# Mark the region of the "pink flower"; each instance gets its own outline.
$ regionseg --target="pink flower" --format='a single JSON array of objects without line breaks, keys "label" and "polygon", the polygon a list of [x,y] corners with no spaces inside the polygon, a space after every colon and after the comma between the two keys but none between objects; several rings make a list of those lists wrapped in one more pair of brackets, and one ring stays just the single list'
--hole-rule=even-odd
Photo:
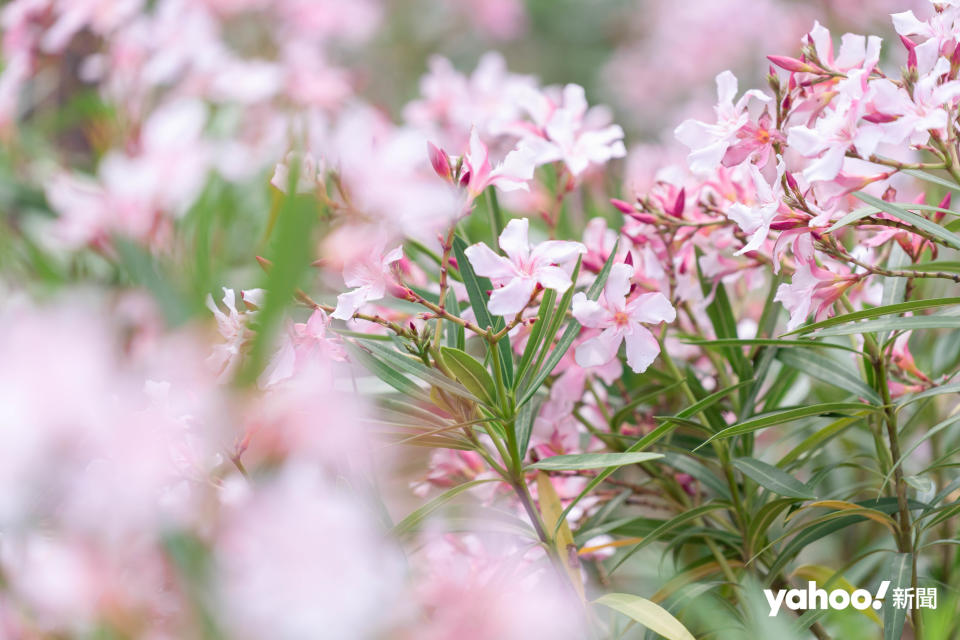
[{"label": "pink flower", "polygon": [[[489,186],[495,186],[505,192],[517,190],[529,191],[528,182],[533,178],[535,166],[535,158],[533,153],[528,147],[522,146],[509,152],[502,163],[492,168],[487,146],[482,142],[474,126],[471,130],[468,150],[463,159],[463,167],[459,183],[467,189],[467,208]],[[448,162],[445,152],[430,146],[430,159],[435,171],[442,176],[444,160]]]},{"label": "pink flower", "polygon": [[347,286],[356,288],[351,291],[338,295],[337,305],[331,317],[342,320],[348,320],[367,302],[382,299],[386,293],[388,285],[394,282],[393,265],[403,257],[402,247],[399,246],[385,253],[384,248],[385,241],[382,239],[376,242],[370,253],[364,254],[344,267],[344,281]]},{"label": "pink flower", "polygon": [[489,302],[489,310],[493,315],[512,316],[523,310],[530,301],[538,284],[545,288],[554,289],[561,295],[572,285],[571,278],[564,269],[556,265],[564,263],[585,252],[586,248],[580,242],[558,241],[545,241],[532,249],[528,239],[529,219],[512,219],[500,235],[499,242],[507,257],[500,256],[482,242],[468,247],[465,252],[477,274],[488,277],[501,286],[492,292]]},{"label": "pink flower", "polygon": [[528,91],[523,102],[534,123],[534,128],[520,124],[518,132],[523,136],[521,148],[525,145],[535,156],[537,165],[561,160],[576,178],[592,164],[601,165],[614,158],[624,157],[627,153],[623,143],[624,131],[619,125],[609,123],[610,116],[607,110],[600,107],[588,108],[584,88],[575,84],[568,84],[563,89],[560,97],[551,97],[548,92]]},{"label": "pink flower", "polygon": [[822,319],[830,309],[835,301],[852,285],[858,281],[859,277],[853,274],[844,276],[820,267],[812,260],[808,262],[799,262],[791,282],[780,285],[774,299],[782,303],[791,315],[786,328],[792,330],[800,326],[809,315],[814,302],[820,302],[816,312],[816,320]]},{"label": "pink flower", "polygon": [[306,323],[296,323],[292,325],[281,348],[275,355],[261,377],[260,383],[261,387],[270,387],[293,376],[305,367],[316,363],[345,362],[348,356],[337,334],[328,334],[329,318],[322,309],[316,309],[311,315]]},{"label": "pink flower", "polygon": [[621,342],[626,342],[627,363],[634,372],[640,373],[646,370],[656,357],[660,350],[657,340],[642,323],[672,322],[676,317],[676,312],[665,296],[659,292],[642,294],[628,301],[634,268],[626,264],[617,264],[612,267],[600,301],[591,301],[581,292],[573,297],[572,314],[582,326],[603,330],[601,334],[581,344],[576,350],[576,361],[580,366],[589,367],[603,365],[615,358]]},{"label": "pink flower", "polygon": [[[238,365],[244,349],[253,334],[247,325],[255,311],[237,310],[235,291],[223,286],[224,295],[222,301],[226,310],[226,314],[216,305],[211,296],[207,297],[206,305],[214,315],[221,335],[225,342],[215,346],[213,352],[208,359],[208,364],[218,373],[220,381],[225,381],[230,377]],[[260,288],[241,292],[241,300],[252,300],[254,308],[259,306],[258,302],[263,292]]]},{"label": "pink flower", "polygon": [[781,179],[785,170],[784,162],[781,158],[777,167],[777,174],[773,187],[768,184],[756,165],[750,164],[749,168],[756,191],[756,200],[753,205],[749,206],[738,201],[732,204],[727,212],[727,216],[733,220],[749,237],[748,242],[734,255],[741,255],[749,251],[754,251],[760,248],[769,234],[771,224],[778,212],[781,202]]},{"label": "pink flower", "polygon": [[736,132],[737,142],[729,147],[722,158],[722,164],[727,167],[739,165],[751,156],[755,157],[756,164],[762,167],[766,165],[769,155],[773,148],[774,142],[785,142],[784,136],[773,126],[770,114],[764,111],[756,122],[748,122]]},{"label": "pink flower", "polygon": [[926,144],[930,136],[930,131],[936,131],[944,136],[949,119],[948,110],[960,94],[960,81],[954,80],[941,83],[940,79],[950,71],[950,62],[942,57],[933,62],[922,55],[918,60],[919,77],[909,93],[889,80],[881,79],[871,83],[876,92],[873,104],[878,113],[894,118],[879,125],[883,132],[885,142],[901,144],[907,139],[912,145]]},{"label": "pink flower", "polygon": [[839,54],[835,57],[831,33],[816,20],[814,25],[807,37],[812,44],[821,63],[828,69],[845,72],[855,69],[862,69],[867,72],[871,71],[876,65],[879,59],[881,46],[881,38],[872,35],[868,39],[862,35],[847,33],[842,36]]},{"label": "pink flower", "polygon": [[738,90],[738,80],[731,71],[725,71],[716,76],[718,103],[715,107],[716,123],[712,124],[692,119],[685,120],[673,131],[677,139],[692,150],[688,158],[690,169],[695,173],[704,173],[712,171],[720,164],[728,150],[736,141],[739,133],[750,120],[748,109],[750,99],[754,98],[762,102],[770,102],[770,97],[758,90],[749,90],[734,104],[734,99]]},{"label": "pink flower", "polygon": [[809,158],[816,158],[803,170],[803,176],[811,182],[832,180],[841,172],[847,151],[853,148],[864,158],[868,158],[875,151],[883,136],[883,131],[878,125],[868,122],[860,123],[869,96],[867,92],[867,71],[851,71],[849,78],[837,84],[838,95],[830,109],[810,127],[801,125],[790,128],[787,139],[788,145],[800,154]]}]

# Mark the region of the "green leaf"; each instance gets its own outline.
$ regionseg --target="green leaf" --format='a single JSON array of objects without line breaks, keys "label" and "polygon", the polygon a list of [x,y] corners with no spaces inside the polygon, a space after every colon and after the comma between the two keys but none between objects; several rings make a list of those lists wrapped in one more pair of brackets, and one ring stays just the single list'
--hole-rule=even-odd
[{"label": "green leaf", "polygon": [[[463,350],[465,347],[465,331],[463,325],[453,322],[447,322],[445,328],[447,346]],[[452,287],[447,290],[445,307],[447,310],[459,317],[461,312],[460,307]]]},{"label": "green leaf", "polygon": [[514,427],[516,431],[516,437],[514,440],[517,449],[513,452],[516,460],[520,463],[525,459],[531,436],[538,403],[531,402],[524,405],[517,411],[514,422]]},{"label": "green leaf", "polygon": [[820,446],[843,431],[847,428],[861,419],[860,417],[844,417],[813,433],[796,446],[791,448],[789,452],[777,463],[777,467],[785,467],[805,453]]},{"label": "green leaf", "polygon": [[810,351],[784,350],[777,354],[777,359],[800,372],[863,398],[875,404],[880,404],[881,400],[876,391],[865,384],[856,373],[847,368],[845,364]]},{"label": "green leaf", "polygon": [[890,581],[883,603],[883,640],[901,640],[906,615],[906,608],[894,607],[893,590],[909,588],[912,582],[912,553],[897,553],[892,556],[885,570],[884,574]]},{"label": "green leaf", "polygon": [[943,306],[960,304],[960,297],[924,299],[909,302],[880,306],[834,317],[801,327],[784,335],[803,334],[834,326],[856,321],[887,315],[899,314]]},{"label": "green leaf", "polygon": [[862,350],[845,345],[813,340],[788,340],[772,338],[768,339],[743,339],[683,340],[683,343],[711,349],[712,348],[720,349],[732,346],[773,346],[783,348],[792,348],[796,347],[817,348],[823,347],[839,349],[861,354]]},{"label": "green leaf", "polygon": [[[463,239],[457,236],[454,240],[453,248],[457,259],[458,268],[462,277],[474,315],[480,328],[492,328],[495,333],[505,327],[504,320],[498,316],[492,316],[488,309],[486,292],[493,289],[490,279],[477,276],[467,258],[464,252],[467,247]],[[511,347],[508,340],[500,340],[497,345],[500,357],[501,369],[505,383],[510,387],[513,383],[513,363]]]},{"label": "green leaf", "polygon": [[808,486],[784,471],[761,461],[750,457],[743,457],[733,460],[734,466],[761,486],[781,496],[803,499],[814,499],[816,496]]},{"label": "green leaf", "polygon": [[938,395],[950,393],[960,393],[960,383],[955,383],[935,387],[921,392],[907,395],[901,398],[897,405],[897,411],[908,405],[921,400]]},{"label": "green leaf", "polygon": [[537,318],[532,327],[517,370],[517,379],[521,381],[525,378],[531,363],[544,342],[550,340],[547,329],[550,325],[553,315],[556,298],[556,291],[552,289],[546,289],[543,294]]},{"label": "green leaf", "polygon": [[909,169],[901,172],[927,182],[941,186],[954,191],[960,192],[960,187],[955,183],[951,182],[933,174],[921,170]]},{"label": "green leaf", "polygon": [[659,539],[666,533],[677,527],[699,518],[705,514],[718,509],[727,507],[728,505],[718,502],[712,502],[688,510],[681,513],[670,520],[665,522],[652,531],[640,542],[635,545],[614,564],[610,569],[611,573],[636,552]]},{"label": "green leaf", "polygon": [[442,347],[440,349],[444,364],[454,375],[461,384],[483,402],[492,407],[496,406],[496,387],[493,379],[482,364],[465,352],[449,347]]},{"label": "green leaf", "polygon": [[467,388],[451,380],[439,372],[426,366],[423,362],[412,356],[402,354],[386,346],[370,342],[364,347],[380,360],[399,371],[413,376],[431,385],[458,396],[473,400],[480,397],[469,392]]},{"label": "green leaf", "polygon": [[960,249],[960,237],[924,217],[863,192],[856,192],[852,194],[862,201],[875,207],[919,229],[940,240],[946,245],[956,249]]},{"label": "green leaf", "polygon": [[460,494],[474,487],[484,483],[499,481],[499,478],[487,478],[471,481],[458,485],[442,493],[411,513],[393,527],[392,534],[402,536],[416,532],[423,521],[431,514]]},{"label": "green leaf", "polygon": [[940,271],[954,273],[960,273],[960,261],[929,261],[931,262],[914,263],[910,268],[916,271]]},{"label": "green leaf", "polygon": [[429,395],[415,383],[407,378],[393,367],[373,355],[368,351],[349,341],[344,341],[344,345],[354,361],[358,363],[384,382],[406,395],[424,402],[430,403]]},{"label": "green leaf", "polygon": [[610,593],[602,596],[593,602],[615,610],[627,616],[645,627],[669,640],[695,640],[694,636],[672,615],[666,610],[647,599],[628,594],[618,593]]},{"label": "green leaf", "polygon": [[[702,291],[705,297],[710,296],[712,291],[713,299],[706,309],[707,315],[711,322],[716,337],[720,339],[738,339],[737,325],[725,286],[720,281],[713,283],[702,274],[699,263],[701,252],[697,248],[697,269]],[[740,380],[752,378],[752,367],[740,348],[728,348],[724,354]]]},{"label": "green leaf", "polygon": [[616,432],[623,423],[634,411],[637,407],[642,405],[668,391],[680,386],[684,383],[680,381],[666,387],[658,387],[644,391],[614,413],[610,420],[610,426],[612,431]]},{"label": "green leaf", "polygon": [[821,330],[816,333],[813,337],[823,337],[891,331],[906,331],[918,329],[938,329],[949,328],[953,329],[960,328],[960,316],[955,315],[937,314],[936,315],[892,318],[879,318]]},{"label": "green leaf", "polygon": [[[569,503],[560,515],[558,522],[564,522],[566,517],[573,508],[591,491],[613,473],[617,469],[614,467],[606,468],[589,481],[582,491]],[[660,425],[628,448],[624,453],[632,453],[640,451],[650,446],[669,433],[678,425],[668,423]]]},{"label": "green leaf", "polygon": [[879,412],[880,408],[861,403],[835,402],[799,407],[767,413],[731,426],[714,435],[698,447],[698,449],[714,440],[727,438],[752,432],[761,429],[808,417],[829,415],[848,414],[855,412]]},{"label": "green leaf", "polygon": [[662,458],[662,454],[643,452],[632,452],[630,453],[594,453],[551,456],[529,466],[529,468],[552,471],[559,470],[577,470],[607,468],[618,468],[626,465],[640,463]]}]

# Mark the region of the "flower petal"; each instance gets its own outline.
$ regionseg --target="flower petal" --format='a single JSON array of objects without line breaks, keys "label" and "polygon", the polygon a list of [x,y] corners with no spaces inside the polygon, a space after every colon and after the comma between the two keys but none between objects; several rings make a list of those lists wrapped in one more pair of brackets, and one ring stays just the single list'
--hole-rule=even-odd
[{"label": "flower petal", "polygon": [[575,353],[575,361],[582,367],[592,367],[605,365],[615,358],[623,337],[620,331],[612,327],[605,330],[599,335],[586,341],[577,347]]},{"label": "flower petal", "polygon": [[512,278],[517,276],[517,270],[511,261],[495,252],[485,244],[479,243],[466,248],[464,252],[476,273],[489,278]]},{"label": "flower petal", "polygon": [[629,303],[627,309],[631,320],[639,322],[652,324],[662,322],[673,322],[676,318],[676,311],[667,298],[660,292],[641,294]]},{"label": "flower petal", "polygon": [[350,319],[359,309],[362,305],[371,300],[381,299],[382,295],[374,295],[368,286],[363,286],[351,291],[340,294],[337,299],[337,307],[331,315],[331,317],[345,321]]},{"label": "flower petal", "polygon": [[531,253],[531,259],[536,262],[543,264],[560,264],[571,260],[577,256],[586,252],[586,248],[581,242],[563,241],[552,240],[543,242],[536,246]]},{"label": "flower petal", "polygon": [[624,301],[631,287],[631,279],[634,273],[634,267],[624,263],[619,263],[612,266],[607,280],[605,284],[604,296],[607,303],[618,309],[624,309]]},{"label": "flower petal", "polygon": [[591,328],[606,328],[611,324],[612,318],[610,311],[595,301],[589,300],[583,292],[579,292],[572,298],[572,314],[577,321],[583,326]]},{"label": "flower petal", "polygon": [[499,237],[499,243],[501,248],[514,263],[527,260],[529,256],[529,242],[528,238],[529,222],[528,218],[519,218],[510,220]]},{"label": "flower petal", "polygon": [[532,278],[521,277],[514,279],[505,286],[494,290],[489,299],[488,308],[491,314],[502,316],[513,316],[520,312],[526,305],[530,299],[536,287],[536,281]]},{"label": "flower petal", "polygon": [[635,326],[631,332],[627,333],[625,337],[626,347],[627,363],[635,373],[643,373],[656,358],[660,351],[659,344],[651,332],[641,326]]},{"label": "flower petal", "polygon": [[562,268],[555,266],[544,266],[536,269],[533,275],[540,284],[545,288],[556,290],[560,294],[565,293],[572,284],[571,278]]}]

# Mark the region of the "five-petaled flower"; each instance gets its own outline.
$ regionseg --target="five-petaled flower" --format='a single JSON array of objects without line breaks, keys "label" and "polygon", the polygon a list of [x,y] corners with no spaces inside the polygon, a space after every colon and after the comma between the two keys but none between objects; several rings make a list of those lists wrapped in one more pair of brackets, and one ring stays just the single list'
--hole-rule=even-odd
[{"label": "five-petaled flower", "polygon": [[386,293],[388,285],[394,282],[392,265],[403,258],[403,248],[399,246],[385,253],[383,243],[377,242],[377,248],[370,253],[355,261],[347,264],[344,269],[343,277],[346,285],[356,289],[339,295],[337,299],[337,305],[330,317],[342,320],[349,320],[367,302],[382,299]]},{"label": "five-petaled flower", "polygon": [[494,284],[500,286],[492,291],[488,306],[490,313],[500,316],[510,316],[519,313],[527,306],[535,292],[537,285],[564,293],[572,284],[570,275],[558,265],[567,263],[578,255],[586,252],[584,245],[578,242],[549,240],[531,248],[528,238],[529,220],[524,218],[511,220],[500,235],[499,244],[506,257],[499,255],[482,242],[466,248],[465,253],[477,274],[491,278]]},{"label": "five-petaled flower", "polygon": [[584,367],[600,366],[607,363],[616,357],[620,344],[625,341],[627,362],[634,372],[641,373],[646,370],[660,352],[658,340],[643,324],[671,322],[676,318],[676,311],[666,297],[660,292],[642,294],[630,299],[631,281],[634,271],[633,266],[620,263],[612,267],[602,295],[599,301],[590,301],[582,291],[574,296],[572,304],[573,317],[583,326],[602,330],[599,335],[586,341],[577,348],[575,354],[576,363]]}]

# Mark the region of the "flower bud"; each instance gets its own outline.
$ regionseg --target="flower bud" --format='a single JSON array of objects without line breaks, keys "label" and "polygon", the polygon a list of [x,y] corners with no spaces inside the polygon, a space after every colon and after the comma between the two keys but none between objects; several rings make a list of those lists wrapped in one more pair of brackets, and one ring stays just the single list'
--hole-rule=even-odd
[{"label": "flower bud", "polygon": [[447,153],[442,149],[438,147],[431,142],[427,143],[428,154],[432,166],[437,175],[445,180],[452,181],[452,173],[450,165],[450,159]]}]

